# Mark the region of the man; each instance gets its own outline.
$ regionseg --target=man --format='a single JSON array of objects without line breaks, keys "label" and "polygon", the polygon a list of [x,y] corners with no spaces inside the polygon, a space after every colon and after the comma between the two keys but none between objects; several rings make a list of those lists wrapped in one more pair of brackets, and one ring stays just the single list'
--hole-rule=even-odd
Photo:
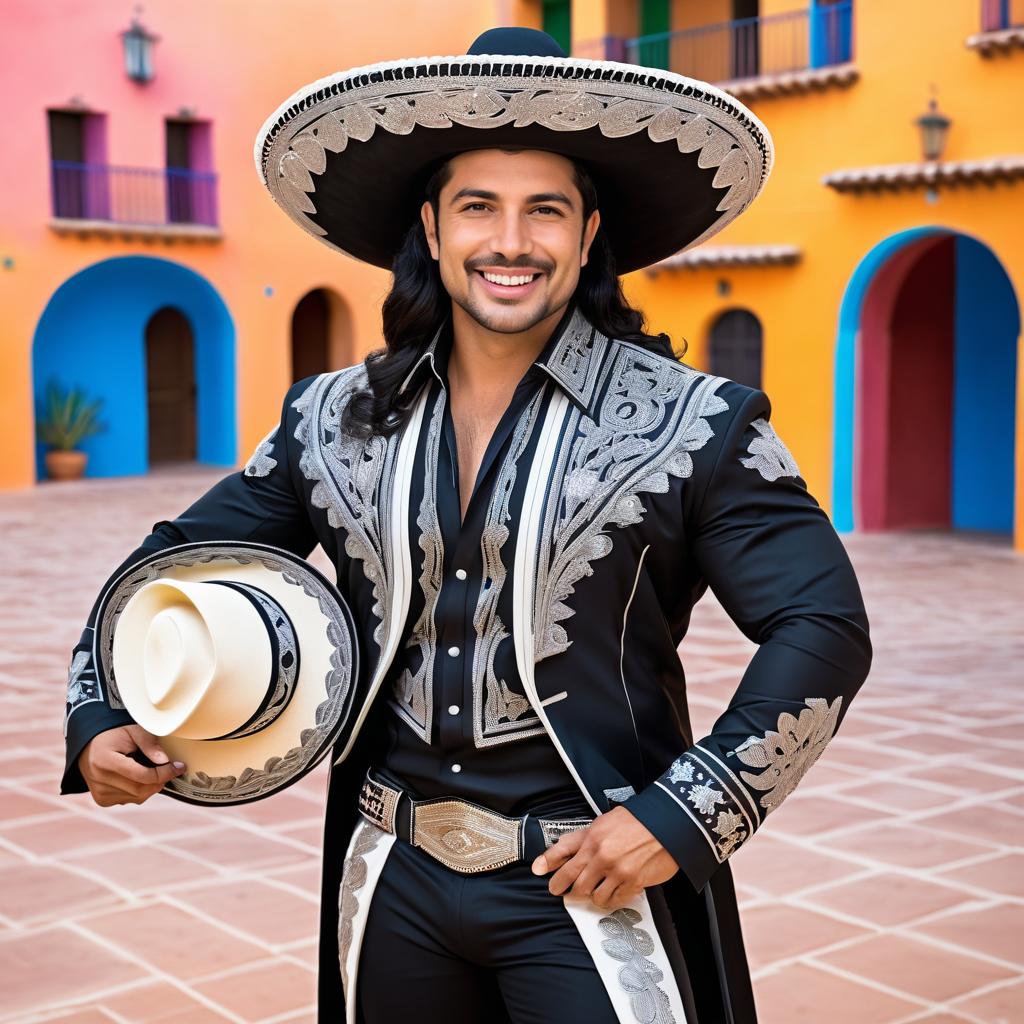
[{"label": "man", "polygon": [[[257,141],[257,163],[274,197],[297,222],[335,248],[393,269],[393,285],[383,307],[386,347],[358,366],[298,382],[286,394],[281,419],[240,473],[232,473],[172,522],[162,522],[125,563],[178,542],[235,538],[277,545],[303,556],[322,543],[358,625],[367,671],[334,757],[326,815],[320,973],[320,1019],[450,1021],[755,1021],[728,861],[820,756],[869,670],[868,625],[855,576],[839,540],[771,425],[766,394],[676,362],[665,337],[645,334],[616,277],[711,235],[750,204],[771,167],[770,139],[751,113],[715,90],[659,71],[640,76],[621,65],[567,59],[543,33],[493,29],[463,57],[396,62],[313,83],[269,118]],[[95,692],[69,706],[66,792],[89,787],[100,804],[145,799],[175,775],[157,743]],[[693,605],[709,585],[758,650],[711,735],[693,742],[678,654]],[[157,767],[136,764],[136,745]]]}]

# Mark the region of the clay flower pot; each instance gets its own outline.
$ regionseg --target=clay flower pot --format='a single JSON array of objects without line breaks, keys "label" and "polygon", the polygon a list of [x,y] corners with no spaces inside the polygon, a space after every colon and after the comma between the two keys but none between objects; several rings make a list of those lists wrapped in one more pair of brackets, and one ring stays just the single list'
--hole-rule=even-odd
[{"label": "clay flower pot", "polygon": [[87,459],[87,453],[79,450],[65,450],[53,449],[45,453],[45,462],[48,478],[55,480],[64,480],[77,479],[82,478]]}]

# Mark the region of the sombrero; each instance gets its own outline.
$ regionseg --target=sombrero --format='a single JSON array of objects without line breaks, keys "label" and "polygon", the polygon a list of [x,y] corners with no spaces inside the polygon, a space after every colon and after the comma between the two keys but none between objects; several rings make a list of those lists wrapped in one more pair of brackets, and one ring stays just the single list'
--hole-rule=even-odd
[{"label": "sombrero", "polygon": [[96,620],[94,661],[114,707],[123,707],[136,723],[156,735],[169,758],[185,762],[187,773],[167,783],[163,791],[188,803],[225,805],[252,801],[276,793],[308,773],[327,753],[348,721],[358,677],[358,653],[355,628],[348,606],[333,584],[310,564],[283,549],[261,544],[226,541],[178,545],[152,554],[123,572],[102,594]]},{"label": "sombrero", "polygon": [[567,57],[550,36],[533,29],[499,28],[483,33],[463,55],[389,61],[334,74],[299,89],[268,118],[255,138],[254,156],[259,175],[275,200],[297,224],[329,246],[355,258],[388,269],[405,232],[416,221],[428,175],[448,157],[463,151],[491,148],[534,148],[557,152],[584,164],[596,183],[602,219],[620,273],[635,270],[707,240],[737,218],[763,189],[773,162],[773,144],[768,130],[744,104],[708,83],[667,71],[617,62]]}]

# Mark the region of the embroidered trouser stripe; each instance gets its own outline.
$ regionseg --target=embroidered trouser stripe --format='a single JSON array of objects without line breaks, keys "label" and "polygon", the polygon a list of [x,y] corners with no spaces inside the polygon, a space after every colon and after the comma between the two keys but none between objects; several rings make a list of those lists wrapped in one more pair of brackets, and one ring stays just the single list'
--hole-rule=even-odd
[{"label": "embroidered trouser stripe", "polygon": [[656,927],[646,892],[629,903],[612,911],[596,907],[589,898],[565,896],[565,905],[593,959],[621,1024],[697,1024],[688,1020],[668,957]]},{"label": "embroidered trouser stripe", "polygon": [[364,820],[358,823],[348,847],[339,894],[339,930],[338,934],[339,964],[345,996],[347,1020],[353,1022],[357,1020],[356,1003],[357,971],[361,946],[373,893],[396,837]]}]

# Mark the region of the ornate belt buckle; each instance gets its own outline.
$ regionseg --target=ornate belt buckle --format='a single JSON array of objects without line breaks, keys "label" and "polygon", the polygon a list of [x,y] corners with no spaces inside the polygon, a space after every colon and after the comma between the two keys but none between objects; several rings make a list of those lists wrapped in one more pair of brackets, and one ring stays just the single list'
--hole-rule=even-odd
[{"label": "ornate belt buckle", "polygon": [[412,836],[414,844],[451,869],[464,874],[476,873],[497,868],[516,862],[520,856],[520,843],[523,823],[521,819],[507,818],[467,802],[454,800],[444,800],[414,806]]},{"label": "ornate belt buckle", "polygon": [[358,808],[365,818],[385,831],[391,833],[395,833],[395,812],[401,792],[368,777],[364,781],[358,800]]}]

